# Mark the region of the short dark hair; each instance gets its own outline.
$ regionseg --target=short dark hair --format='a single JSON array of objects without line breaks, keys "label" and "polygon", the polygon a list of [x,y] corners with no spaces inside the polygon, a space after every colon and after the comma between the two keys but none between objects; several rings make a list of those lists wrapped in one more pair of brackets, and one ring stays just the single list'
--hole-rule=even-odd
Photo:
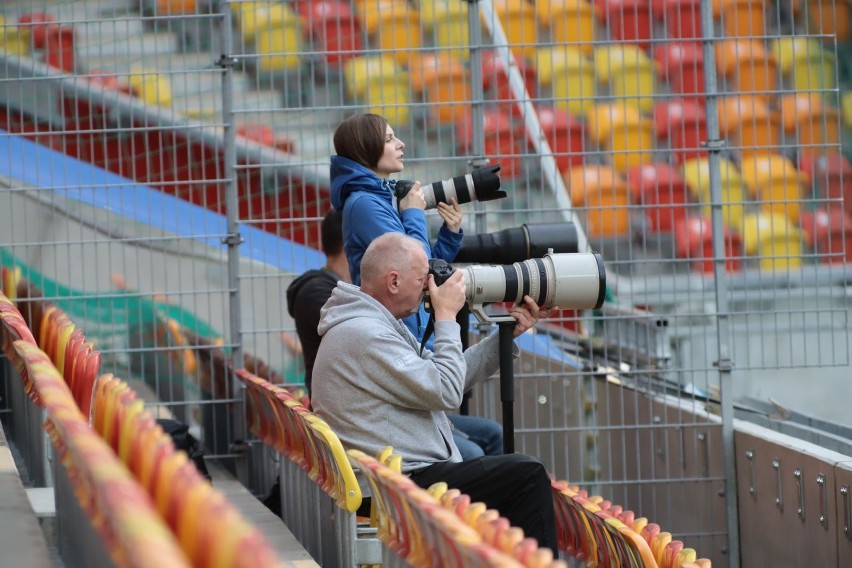
[{"label": "short dark hair", "polygon": [[384,117],[374,114],[362,113],[353,115],[345,119],[337,128],[334,134],[333,141],[336,154],[352,160],[369,169],[376,168],[384,150],[384,144],[388,123]]},{"label": "short dark hair", "polygon": [[324,217],[321,224],[321,244],[323,252],[328,256],[340,253],[343,247],[343,239],[342,235],[343,217],[342,212],[332,208]]}]

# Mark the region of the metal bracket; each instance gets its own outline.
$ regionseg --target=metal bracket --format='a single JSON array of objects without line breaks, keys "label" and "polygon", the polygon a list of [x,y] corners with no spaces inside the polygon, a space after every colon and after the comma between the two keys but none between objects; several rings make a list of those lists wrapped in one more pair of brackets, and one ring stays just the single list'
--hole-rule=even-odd
[{"label": "metal bracket", "polygon": [[709,150],[719,152],[726,147],[726,141],[723,139],[716,139],[714,140],[708,140],[701,143],[701,145]]},{"label": "metal bracket", "polygon": [[237,64],[238,60],[237,58],[231,55],[221,54],[218,59],[214,61],[214,65],[220,68],[224,69],[231,68]]},{"label": "metal bracket", "polygon": [[485,157],[479,157],[475,158],[468,159],[468,164],[472,169],[476,169],[484,167],[490,164],[490,160]]},{"label": "metal bracket", "polygon": [[746,457],[749,461],[750,473],[750,479],[749,494],[756,498],[756,476],[754,460],[754,449],[748,449],[745,453]]},{"label": "metal bracket", "polygon": [[222,238],[221,243],[230,246],[238,246],[244,242],[244,238],[242,237],[240,233],[235,233],[226,236]]},{"label": "metal bracket", "polygon": [[777,495],[775,501],[775,503],[779,510],[783,512],[784,503],[783,500],[783,489],[781,469],[781,463],[779,458],[775,458],[772,462],[772,466],[776,471]]},{"label": "metal bracket", "polygon": [[851,511],[850,508],[850,485],[842,485],[839,491],[843,498],[844,506],[844,511],[843,530],[844,534],[847,539],[852,539],[852,529],[849,528],[852,526],[852,518],[850,518]]},{"label": "metal bracket", "polygon": [[816,481],[819,486],[820,500],[820,509],[818,519],[820,523],[824,528],[828,529],[828,519],[827,515],[828,507],[828,499],[826,487],[826,476],[820,472],[817,476]]},{"label": "metal bracket", "polygon": [[795,479],[797,487],[797,497],[798,501],[797,506],[797,513],[800,519],[804,521],[806,517],[805,512],[804,482],[803,482],[801,469],[798,468],[794,470],[793,475]]},{"label": "metal bracket", "polygon": [[719,370],[724,372],[728,372],[732,371],[733,367],[733,360],[728,358],[724,358],[714,362],[713,365],[719,369]]}]

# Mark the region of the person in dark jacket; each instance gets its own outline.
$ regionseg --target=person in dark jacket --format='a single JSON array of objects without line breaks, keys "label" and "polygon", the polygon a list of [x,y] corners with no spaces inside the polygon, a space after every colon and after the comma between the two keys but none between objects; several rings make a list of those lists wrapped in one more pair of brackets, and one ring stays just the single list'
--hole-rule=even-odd
[{"label": "person in dark jacket", "polygon": [[294,319],[297,333],[302,347],[305,369],[305,385],[310,398],[312,382],[312,371],[321,339],[317,332],[321,309],[330,296],[338,281],[350,282],[348,262],[343,250],[342,227],[342,212],[332,209],[324,217],[321,226],[321,248],[326,257],[326,264],[321,268],[307,271],[295,279],[288,288],[286,294],[288,312]]}]

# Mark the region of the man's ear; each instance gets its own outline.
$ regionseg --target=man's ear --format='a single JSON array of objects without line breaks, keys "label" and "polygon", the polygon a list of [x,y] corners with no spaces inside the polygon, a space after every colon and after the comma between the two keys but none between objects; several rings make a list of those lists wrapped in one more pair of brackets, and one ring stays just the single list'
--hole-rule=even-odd
[{"label": "man's ear", "polygon": [[386,280],[386,284],[389,291],[393,293],[397,293],[399,291],[401,282],[401,276],[399,272],[395,271],[390,271],[387,275]]}]

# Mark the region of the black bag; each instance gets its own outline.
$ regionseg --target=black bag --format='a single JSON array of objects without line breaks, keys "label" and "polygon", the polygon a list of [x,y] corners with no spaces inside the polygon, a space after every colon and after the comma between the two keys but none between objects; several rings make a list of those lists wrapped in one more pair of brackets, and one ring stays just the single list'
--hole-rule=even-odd
[{"label": "black bag", "polygon": [[189,427],[185,424],[177,420],[169,419],[158,419],[157,422],[163,429],[165,433],[171,437],[176,448],[184,451],[195,465],[200,474],[212,483],[212,478],[207,469],[204,459],[203,452],[198,441],[189,432]]}]

